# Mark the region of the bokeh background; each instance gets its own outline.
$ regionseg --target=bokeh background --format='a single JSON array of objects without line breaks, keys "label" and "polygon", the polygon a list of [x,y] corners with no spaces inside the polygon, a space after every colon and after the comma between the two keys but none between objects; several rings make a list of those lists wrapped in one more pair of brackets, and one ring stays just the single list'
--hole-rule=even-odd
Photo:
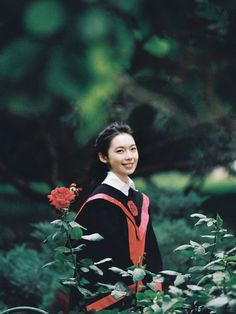
[{"label": "bokeh background", "polygon": [[38,306],[57,314],[54,303],[55,291],[58,287],[58,276],[67,270],[60,269],[40,269],[42,265],[50,260],[52,252],[41,244],[53,215],[46,196],[55,186],[69,186],[73,181],[80,185],[83,180],[89,153],[95,136],[105,125],[116,120],[129,123],[135,131],[141,159],[134,179],[138,188],[147,193],[151,199],[151,208],[155,229],[163,256],[165,268],[184,271],[184,258],[173,253],[175,247],[199,236],[189,215],[195,211],[214,217],[218,212],[231,232],[235,232],[236,173],[236,122],[235,118],[236,80],[236,2],[232,0],[164,0],[30,0],[1,0],[0,5],[0,157],[0,286],[0,309],[20,305]]}]

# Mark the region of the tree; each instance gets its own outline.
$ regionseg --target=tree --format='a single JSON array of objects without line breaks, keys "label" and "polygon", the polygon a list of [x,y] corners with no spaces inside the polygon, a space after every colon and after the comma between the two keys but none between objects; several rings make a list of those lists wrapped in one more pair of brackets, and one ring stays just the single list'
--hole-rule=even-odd
[{"label": "tree", "polygon": [[131,1],[99,0],[92,1],[84,0],[74,2],[50,0],[21,1],[1,2],[1,24],[2,30],[0,64],[1,93],[0,98],[1,109],[0,126],[1,149],[0,160],[1,184],[9,184],[25,195],[40,199],[45,191],[61,182],[70,182],[83,176],[89,148],[95,134],[107,123],[114,120],[124,120],[129,122],[136,132],[142,158],[137,175],[146,177],[159,171],[180,170],[204,177],[213,167],[222,165],[234,173],[233,163],[235,156],[235,110],[234,106],[235,92],[235,46],[234,42],[236,5],[234,1],[182,0],[177,2],[148,0]]}]

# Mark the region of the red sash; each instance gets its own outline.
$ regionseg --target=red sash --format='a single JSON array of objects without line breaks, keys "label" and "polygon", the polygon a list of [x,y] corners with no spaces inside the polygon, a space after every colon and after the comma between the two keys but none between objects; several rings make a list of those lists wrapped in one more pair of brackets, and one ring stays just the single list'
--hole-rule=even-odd
[{"label": "red sash", "polygon": [[[87,199],[80,209],[77,215],[78,216],[83,209],[86,204],[91,201],[97,199],[104,199],[108,201],[121,208],[126,216],[128,230],[129,246],[130,258],[134,265],[142,265],[144,252],[146,235],[147,227],[149,219],[148,209],[149,205],[149,198],[144,194],[142,194],[143,198],[142,207],[141,217],[141,221],[140,226],[137,227],[134,216],[130,212],[121,202],[109,195],[103,193],[99,193]],[[123,295],[120,299],[115,299],[111,294],[104,297],[86,306],[86,310],[89,311],[93,310],[98,311],[104,309],[121,300],[125,297]],[[135,284],[129,286],[131,294],[135,294],[137,291],[141,290],[142,282],[139,282],[137,285]],[[158,290],[162,290],[161,288]]]},{"label": "red sash", "polygon": [[107,194],[99,193],[89,198],[82,206],[79,211],[77,215],[78,216],[88,202],[97,199],[104,199],[112,203],[121,208],[124,213],[125,213],[128,226],[129,248],[130,254],[130,258],[135,266],[142,263],[142,259],[144,252],[145,243],[147,226],[149,219],[148,208],[149,204],[149,200],[147,196],[143,193],[143,198],[141,218],[141,223],[139,227],[136,225],[134,216],[130,212],[123,204],[116,199]]}]

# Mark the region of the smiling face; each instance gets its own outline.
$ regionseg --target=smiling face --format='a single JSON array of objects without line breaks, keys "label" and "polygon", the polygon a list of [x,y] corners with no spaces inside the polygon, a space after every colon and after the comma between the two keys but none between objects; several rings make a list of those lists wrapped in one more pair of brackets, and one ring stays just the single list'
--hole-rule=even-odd
[{"label": "smiling face", "polygon": [[109,165],[109,169],[119,177],[122,181],[127,182],[128,176],[134,173],[137,165],[138,159],[138,152],[134,138],[130,134],[126,133],[122,133],[115,136],[111,141],[108,151],[107,157],[99,153],[99,157],[100,161]]}]

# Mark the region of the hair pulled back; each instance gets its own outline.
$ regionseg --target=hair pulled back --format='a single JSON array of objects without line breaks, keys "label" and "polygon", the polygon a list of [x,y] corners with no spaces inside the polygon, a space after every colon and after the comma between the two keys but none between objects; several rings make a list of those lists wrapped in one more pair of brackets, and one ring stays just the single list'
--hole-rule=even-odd
[{"label": "hair pulled back", "polygon": [[[104,155],[108,156],[108,152],[110,145],[111,142],[114,137],[120,134],[125,133],[132,135],[133,135],[133,132],[130,126],[121,122],[114,122],[106,127],[104,130],[99,133],[95,141],[94,148],[94,153],[97,154],[100,152]],[[95,159],[99,160],[98,158]]]},{"label": "hair pulled back", "polygon": [[95,140],[94,144],[92,148],[91,158],[88,166],[84,180],[84,184],[82,186],[83,189],[78,200],[78,206],[81,206],[96,186],[100,184],[105,178],[108,170],[107,165],[101,162],[98,155],[100,153],[105,156],[108,156],[108,152],[112,139],[116,136],[123,133],[129,134],[133,136],[133,131],[129,125],[122,122],[113,122],[100,132]]},{"label": "hair pulled back", "polygon": [[107,170],[107,165],[103,163],[99,160],[98,154],[100,153],[105,156],[108,156],[108,152],[110,145],[111,142],[114,137],[120,134],[125,133],[132,135],[133,135],[133,132],[130,126],[122,122],[114,122],[109,125],[103,130],[99,133],[95,141],[94,148],[92,155],[92,158],[88,175],[90,181],[90,185],[95,186],[101,183],[105,178],[107,174],[108,168]]}]

